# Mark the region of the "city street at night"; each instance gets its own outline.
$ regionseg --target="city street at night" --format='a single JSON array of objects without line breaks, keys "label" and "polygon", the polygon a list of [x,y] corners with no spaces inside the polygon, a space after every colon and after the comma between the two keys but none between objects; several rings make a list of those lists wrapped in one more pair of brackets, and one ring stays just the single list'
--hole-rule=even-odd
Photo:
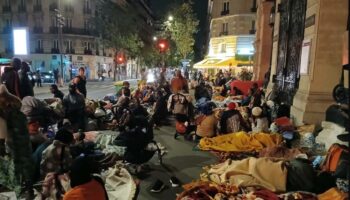
[{"label": "city street at night", "polygon": [[350,25],[349,0],[14,0],[0,0],[0,200],[348,200],[350,192],[350,98],[349,31]]}]

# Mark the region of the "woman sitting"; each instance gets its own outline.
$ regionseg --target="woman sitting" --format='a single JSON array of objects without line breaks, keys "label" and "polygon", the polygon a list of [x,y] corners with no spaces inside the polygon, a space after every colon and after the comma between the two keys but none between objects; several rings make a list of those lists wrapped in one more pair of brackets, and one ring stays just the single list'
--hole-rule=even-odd
[{"label": "woman sitting", "polygon": [[214,137],[216,134],[216,130],[217,122],[218,122],[215,116],[213,111],[213,107],[211,103],[204,104],[206,105],[201,106],[200,110],[201,114],[197,117],[196,118],[197,129],[196,134],[198,137],[196,138],[209,137]]}]

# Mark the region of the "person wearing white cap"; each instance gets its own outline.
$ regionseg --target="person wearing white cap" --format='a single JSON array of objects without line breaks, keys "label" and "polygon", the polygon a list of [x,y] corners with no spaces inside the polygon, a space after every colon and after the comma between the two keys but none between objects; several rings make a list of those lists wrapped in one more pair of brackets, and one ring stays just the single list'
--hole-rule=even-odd
[{"label": "person wearing white cap", "polygon": [[269,124],[268,119],[264,116],[263,115],[263,110],[259,107],[254,107],[252,110],[252,117],[250,120],[253,134],[254,133],[265,132],[263,133],[269,132]]}]

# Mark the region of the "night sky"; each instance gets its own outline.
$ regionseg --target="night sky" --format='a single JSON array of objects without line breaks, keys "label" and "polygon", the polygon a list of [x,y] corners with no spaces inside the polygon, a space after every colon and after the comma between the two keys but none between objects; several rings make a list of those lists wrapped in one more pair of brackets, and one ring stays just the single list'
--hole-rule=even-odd
[{"label": "night sky", "polygon": [[[195,49],[195,61],[199,61],[202,59],[206,52],[202,52],[202,50],[201,50],[205,44],[206,29],[207,21],[207,7],[208,1],[206,0],[193,0],[194,4],[193,9],[196,14],[199,21],[200,21],[199,26],[199,31],[196,35],[196,41],[194,49]],[[151,7],[156,16],[157,19],[166,19],[167,15],[169,14],[169,10],[171,10],[172,6],[182,3],[185,0],[151,0]]]}]

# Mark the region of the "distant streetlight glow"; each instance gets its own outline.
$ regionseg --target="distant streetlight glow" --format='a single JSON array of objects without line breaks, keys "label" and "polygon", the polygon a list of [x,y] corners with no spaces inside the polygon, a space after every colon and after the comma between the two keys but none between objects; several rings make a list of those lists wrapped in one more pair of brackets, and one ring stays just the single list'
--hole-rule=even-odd
[{"label": "distant streetlight glow", "polygon": [[153,37],[153,41],[157,41],[158,38],[155,36]]},{"label": "distant streetlight glow", "polygon": [[174,20],[173,16],[170,15],[168,18],[168,21],[173,21]]}]

